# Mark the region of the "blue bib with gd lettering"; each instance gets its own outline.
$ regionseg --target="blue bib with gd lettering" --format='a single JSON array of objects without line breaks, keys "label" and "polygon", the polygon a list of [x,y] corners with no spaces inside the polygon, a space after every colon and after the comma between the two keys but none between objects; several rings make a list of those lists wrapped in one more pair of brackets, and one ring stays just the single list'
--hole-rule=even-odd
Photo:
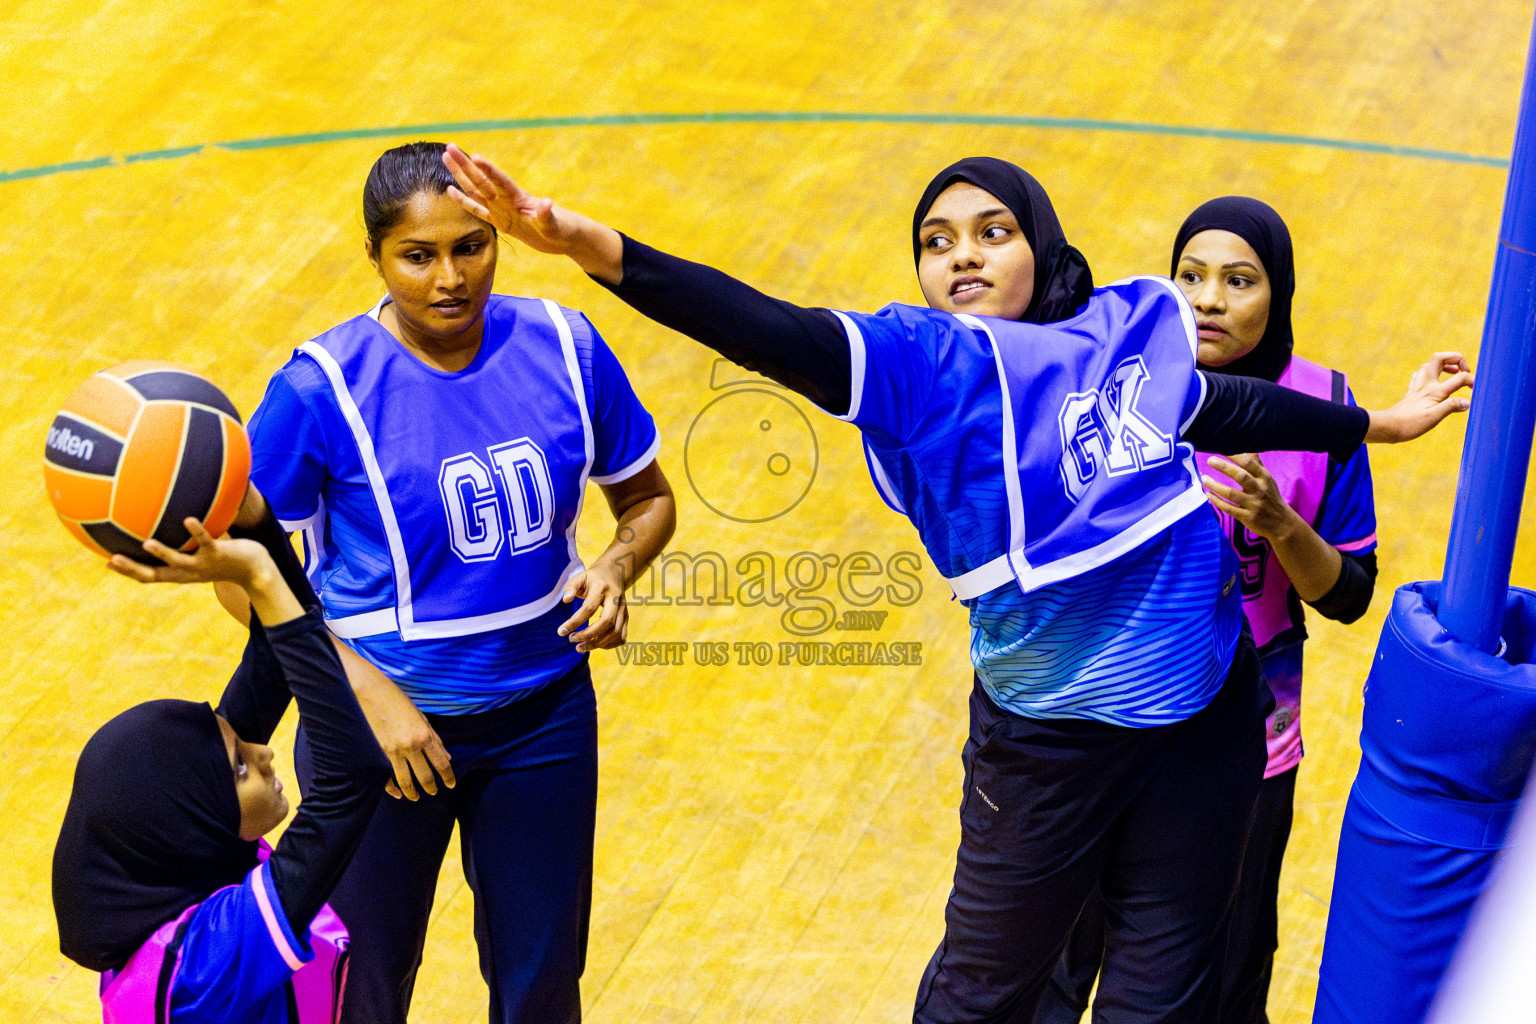
[{"label": "blue bib with gd lettering", "polygon": [[359,316],[300,346],[297,352],[318,364],[329,384],[329,395],[349,430],[383,525],[394,588],[392,606],[327,620],[332,630],[345,639],[398,631],[403,641],[463,636],[521,623],[547,612],[559,602],[565,581],[582,567],[573,536],[595,447],[578,351],[593,347],[592,334],[584,319],[547,300],[495,296],[487,308],[483,343],[471,364],[459,373],[435,371],[410,354],[371,316]]}]

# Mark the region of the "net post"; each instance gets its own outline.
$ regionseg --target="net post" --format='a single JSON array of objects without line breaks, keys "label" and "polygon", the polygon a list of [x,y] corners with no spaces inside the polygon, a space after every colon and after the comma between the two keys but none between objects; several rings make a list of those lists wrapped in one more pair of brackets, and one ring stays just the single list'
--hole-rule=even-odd
[{"label": "net post", "polygon": [[1440,622],[1459,640],[1491,654],[1497,650],[1536,417],[1536,60],[1535,27],[1528,54],[1485,325],[1476,369],[1477,381],[1466,434],[1444,574],[1444,599],[1440,611]]}]

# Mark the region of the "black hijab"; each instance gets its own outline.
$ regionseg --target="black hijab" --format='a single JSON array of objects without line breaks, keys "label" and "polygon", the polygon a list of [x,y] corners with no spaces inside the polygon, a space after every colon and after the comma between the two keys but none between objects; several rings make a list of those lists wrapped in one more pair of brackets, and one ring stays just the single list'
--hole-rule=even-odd
[{"label": "black hijab", "polygon": [[54,854],[52,888],[62,953],[95,972],[118,968],[163,924],[223,886],[240,882],[256,863],[257,844],[239,839],[240,809],[226,747],[215,715],[208,704],[166,699],[141,703],[110,720],[90,738],[80,756],[64,821]]},{"label": "black hijab", "polygon": [[938,173],[926,188],[914,212],[912,237],[915,262],[921,259],[919,228],[939,194],[956,182],[965,181],[993,195],[1013,213],[1034,253],[1035,267],[1034,289],[1031,302],[1019,320],[1030,323],[1051,323],[1070,318],[1087,302],[1094,288],[1090,266],[1080,252],[1068,244],[1046,191],[1033,176],[1014,164],[992,157],[972,157],[956,162]]},{"label": "black hijab", "polygon": [[1258,344],[1252,351],[1224,366],[1205,368],[1215,372],[1260,378],[1274,382],[1290,362],[1293,345],[1291,309],[1295,286],[1295,274],[1291,239],[1284,221],[1270,206],[1258,200],[1246,197],[1228,196],[1207,201],[1191,213],[1179,230],[1174,243],[1170,276],[1177,278],[1179,261],[1185,247],[1193,236],[1205,230],[1226,230],[1241,237],[1258,255],[1271,284],[1271,300],[1265,331]]}]

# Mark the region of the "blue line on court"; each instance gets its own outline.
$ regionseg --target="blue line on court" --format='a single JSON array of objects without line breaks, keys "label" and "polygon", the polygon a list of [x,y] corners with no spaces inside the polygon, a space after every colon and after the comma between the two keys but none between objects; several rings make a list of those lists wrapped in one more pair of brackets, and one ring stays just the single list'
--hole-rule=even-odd
[{"label": "blue line on court", "polygon": [[744,111],[740,112],[655,113],[556,116],[451,122],[375,128],[363,128],[265,137],[163,149],[0,172],[0,183],[131,163],[177,159],[215,148],[236,151],[267,149],[376,138],[559,128],[727,124],[818,124],[841,123],[1030,128],[1054,130],[1097,131],[1300,146],[1508,169],[1509,159],[1452,151],[1342,139],[1232,129],[1090,119],[976,114],[843,112],[839,111]]},{"label": "blue line on court", "polygon": [[174,159],[197,154],[207,147],[201,145],[182,147],[142,152],[128,155],[123,158],[123,163],[130,163]]}]

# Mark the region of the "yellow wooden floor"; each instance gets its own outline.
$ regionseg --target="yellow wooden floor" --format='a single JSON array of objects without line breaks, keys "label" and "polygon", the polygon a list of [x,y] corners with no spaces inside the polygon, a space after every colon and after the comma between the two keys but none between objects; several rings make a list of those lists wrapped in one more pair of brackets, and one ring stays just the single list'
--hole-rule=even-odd
[{"label": "yellow wooden floor", "polygon": [[[92,369],[138,356],[178,359],[217,379],[247,412],[294,345],[373,303],[379,289],[363,258],[359,194],[368,165],[381,149],[425,134],[396,126],[564,117],[567,124],[450,132],[555,196],[661,246],[717,264],[796,301],[865,310],[918,296],[906,246],[910,205],[932,171],[963,154],[1005,155],[1037,172],[1100,280],[1166,269],[1172,234],[1187,210],[1210,196],[1241,191],[1268,199],[1288,218],[1298,251],[1297,350],[1348,370],[1365,405],[1394,401],[1414,361],[1432,349],[1478,345],[1531,8],[1509,0],[1333,0],[1292,4],[857,0],[387,5],[283,0],[20,3],[7,7],[0,53],[0,261],[14,364],[0,371],[0,525],[5,641],[0,653],[0,1020],[85,1022],[95,1017],[93,978],[58,955],[48,892],[49,860],[77,752],[94,727],[128,704],[159,695],[215,698],[241,642],[206,592],[140,589],[109,574],[54,523],[40,486],[43,433],[62,397]],[[567,265],[504,248],[500,290],[550,296],[591,313],[665,430],[662,458],[680,493],[676,552],[722,558],[733,598],[752,551],[801,576],[791,624],[808,631],[827,613],[886,613],[805,639],[921,644],[920,667],[753,666],[737,658],[793,640],[780,605],[666,603],[685,568],[635,605],[634,638],[690,644],[681,667],[596,658],[603,741],[595,901],[584,1001],[591,1022],[893,1022],[907,1020],[918,975],[939,935],[952,864],[968,671],[965,622],[904,524],[877,502],[849,428],[813,413],[808,421],[695,346],[640,320]],[[1287,1024],[1309,1019],[1341,807],[1356,764],[1359,691],[1391,587],[1440,573],[1462,437],[1459,423],[1410,448],[1373,452],[1382,539],[1379,596],[1367,620],[1349,629],[1317,622],[1308,658],[1307,757],[1282,898],[1283,932],[1270,1015]],[[453,862],[445,872],[416,1002],[417,1021],[476,1021],[485,1014],[470,936],[471,899]],[[604,117],[712,112],[932,115],[951,124],[817,117],[710,123]],[[1228,138],[1083,125],[963,124],[1012,116],[1257,132]],[[763,439],[739,434],[769,417],[793,472],[765,475]],[[729,644],[727,666],[695,665],[695,641]],[[1495,159],[1495,163],[1384,153],[1383,144]],[[1522,544],[1513,582],[1536,586],[1536,555]],[[1369,144],[1365,148],[1265,140],[1265,133]],[[606,529],[597,511],[585,526],[590,551]],[[314,136],[261,146],[221,145],[283,136]]]}]

